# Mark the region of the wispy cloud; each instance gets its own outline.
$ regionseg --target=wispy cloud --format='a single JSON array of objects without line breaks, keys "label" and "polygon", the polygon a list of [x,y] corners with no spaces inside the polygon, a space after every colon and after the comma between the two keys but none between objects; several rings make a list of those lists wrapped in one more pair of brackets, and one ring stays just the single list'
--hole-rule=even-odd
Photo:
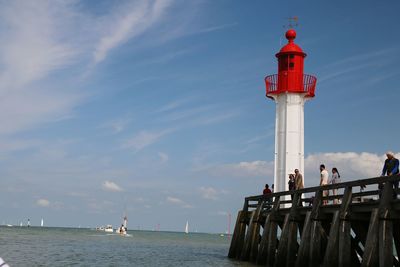
[{"label": "wispy cloud", "polygon": [[100,127],[101,128],[107,129],[111,129],[111,132],[114,134],[120,133],[121,132],[128,126],[131,121],[131,119],[127,118],[117,118],[119,119],[112,120],[102,124]]},{"label": "wispy cloud", "polygon": [[0,64],[2,68],[0,76],[0,120],[1,128],[0,133],[7,134],[27,129],[41,123],[65,118],[73,107],[83,98],[83,94],[65,87],[67,82],[61,88],[60,83],[55,86],[38,83],[56,71],[71,66],[75,61],[80,51],[70,42],[64,40],[68,34],[70,25],[69,20],[75,13],[70,5],[62,1],[50,3],[46,1],[27,2],[21,1],[4,2],[0,14],[0,22],[3,26],[0,35],[2,41],[0,45]]},{"label": "wispy cloud", "polygon": [[274,166],[273,162],[270,162],[259,160],[249,162],[245,161],[237,163],[233,163],[225,164],[210,166],[203,170],[215,176],[224,177],[240,177],[251,178],[263,176],[262,177],[272,176],[274,172]]},{"label": "wispy cloud", "polygon": [[153,144],[160,140],[162,137],[175,131],[177,129],[167,129],[159,131],[155,131],[151,132],[147,131],[141,131],[137,134],[131,138],[127,140],[122,144],[122,148],[127,149],[132,149],[137,152],[148,146]]},{"label": "wispy cloud", "polygon": [[218,199],[218,192],[215,188],[211,187],[200,187],[199,189],[200,195],[201,193],[202,198],[210,200],[214,200]]},{"label": "wispy cloud", "polygon": [[50,205],[50,201],[46,199],[38,199],[36,202],[37,205],[41,207],[49,207]]},{"label": "wispy cloud", "polygon": [[206,28],[201,29],[196,32],[197,33],[207,33],[221,30],[233,27],[238,25],[238,23],[228,23],[230,24],[225,24],[213,26]]},{"label": "wispy cloud", "polygon": [[164,163],[168,162],[169,158],[168,154],[162,152],[158,152],[158,156],[159,156],[162,163]]},{"label": "wispy cloud", "polygon": [[98,63],[105,59],[109,51],[131,39],[139,36],[162,19],[167,8],[172,4],[172,0],[157,0],[153,1],[136,1],[125,6],[116,14],[112,22],[108,21],[108,26],[96,47],[93,55],[94,59],[94,63]]},{"label": "wispy cloud", "polygon": [[102,185],[102,187],[105,191],[116,192],[120,192],[124,190],[118,185],[114,182],[110,181],[104,181]]},{"label": "wispy cloud", "polygon": [[192,207],[194,206],[190,205],[184,201],[176,197],[170,196],[169,195],[166,199],[167,202],[172,204],[175,205],[179,206],[183,208],[194,208]]},{"label": "wispy cloud", "polygon": [[334,78],[342,77],[346,77],[347,74],[354,73],[360,70],[378,66],[381,65],[387,65],[389,62],[395,60],[387,55],[392,54],[396,48],[387,48],[378,50],[356,55],[338,60],[330,64],[325,65],[322,69],[324,74],[319,77],[318,82],[321,83]]}]

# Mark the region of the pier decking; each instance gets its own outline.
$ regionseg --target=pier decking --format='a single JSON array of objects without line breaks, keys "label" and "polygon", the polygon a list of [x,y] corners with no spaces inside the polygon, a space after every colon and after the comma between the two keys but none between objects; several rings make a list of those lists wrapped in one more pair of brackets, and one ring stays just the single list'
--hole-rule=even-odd
[{"label": "pier decking", "polygon": [[[248,261],[265,266],[302,266],[400,266],[399,259],[395,256],[400,254],[400,199],[396,199],[400,193],[399,189],[393,190],[393,182],[400,181],[400,175],[394,176],[373,178],[317,187],[307,188],[295,191],[280,192],[267,195],[252,196],[245,198],[244,207],[239,211],[229,251],[228,257],[243,261]],[[323,197],[323,190],[339,189],[338,196]],[[359,189],[364,186],[377,189],[365,191]],[[379,191],[377,184],[383,184],[383,189]],[[338,199],[338,204],[333,204],[334,199]],[[324,200],[328,200],[328,204],[324,204]]]}]

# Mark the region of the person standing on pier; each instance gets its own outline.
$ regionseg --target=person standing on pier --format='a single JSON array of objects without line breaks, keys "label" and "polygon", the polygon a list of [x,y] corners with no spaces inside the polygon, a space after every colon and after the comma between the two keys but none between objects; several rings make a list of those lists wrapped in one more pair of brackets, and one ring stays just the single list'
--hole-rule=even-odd
[{"label": "person standing on pier", "polygon": [[[399,173],[399,160],[395,158],[394,153],[390,151],[389,151],[387,152],[386,153],[387,159],[385,160],[381,176],[385,176],[385,175],[389,176],[394,175],[398,175]],[[395,190],[399,188],[399,181],[394,181],[393,185]],[[383,188],[383,186],[380,185],[378,186]]]},{"label": "person standing on pier", "polygon": [[294,180],[295,184],[295,190],[303,189],[304,188],[303,177],[301,173],[300,173],[298,169],[296,169],[294,170],[295,174]]},{"label": "person standing on pier", "polygon": [[263,195],[267,195],[272,193],[273,192],[269,189],[269,185],[267,184],[266,183],[265,188],[263,191]]},{"label": "person standing on pier", "polygon": [[[289,174],[288,188],[290,192],[291,191],[295,190],[295,185],[294,174]],[[295,195],[291,194],[291,198],[293,201],[293,196]]]},{"label": "person standing on pier", "polygon": [[[323,186],[328,184],[329,173],[328,172],[325,168],[325,166],[326,165],[322,164],[320,166],[320,186]],[[329,190],[324,190],[323,193],[323,197],[327,197],[329,194]],[[323,202],[324,205],[328,204],[328,200],[326,199],[324,199]]]},{"label": "person standing on pier", "polygon": [[[298,169],[296,169],[294,170],[295,174],[294,179],[295,186],[295,190],[303,189],[304,187],[303,177],[301,173],[300,173]],[[301,200],[299,206],[303,206]],[[301,198],[301,195],[300,196]]]},{"label": "person standing on pier", "polygon": [[[333,184],[341,183],[340,176],[340,175],[338,171],[336,167],[332,168],[332,175],[330,183]],[[332,195],[336,196],[337,194],[338,189],[334,188],[336,189],[332,189]],[[335,198],[333,201],[334,204],[339,204],[339,200]]]}]

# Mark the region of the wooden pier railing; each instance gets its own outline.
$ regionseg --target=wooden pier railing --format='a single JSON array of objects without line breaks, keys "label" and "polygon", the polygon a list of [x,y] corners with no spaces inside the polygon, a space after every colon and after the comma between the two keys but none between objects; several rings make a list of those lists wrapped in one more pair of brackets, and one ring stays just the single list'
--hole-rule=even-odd
[{"label": "wooden pier railing", "polygon": [[[393,183],[399,183],[400,175],[393,176],[372,178],[325,186],[306,188],[300,190],[280,192],[267,195],[252,196],[245,198],[244,207],[239,211],[229,251],[228,257],[234,259],[253,262],[259,265],[280,267],[281,266],[295,266],[299,267],[314,266],[400,266],[398,255],[400,255],[400,198],[400,190],[393,188]],[[323,197],[323,190],[338,189],[339,195]],[[359,189],[366,186],[376,189],[365,191]],[[377,190],[380,183],[384,189]]]}]

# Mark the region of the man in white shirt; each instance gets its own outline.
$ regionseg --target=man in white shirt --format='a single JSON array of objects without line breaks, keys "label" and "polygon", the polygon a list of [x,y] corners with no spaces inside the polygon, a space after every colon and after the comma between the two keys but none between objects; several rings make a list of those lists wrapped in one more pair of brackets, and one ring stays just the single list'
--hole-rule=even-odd
[{"label": "man in white shirt", "polygon": [[[326,165],[322,164],[320,166],[320,172],[321,170],[320,177],[320,186],[326,185],[328,184],[329,174],[327,170],[326,171],[325,166]],[[326,197],[329,195],[329,190],[324,190],[323,192],[323,196]],[[324,199],[323,202],[324,205],[328,204],[328,200]]]}]

